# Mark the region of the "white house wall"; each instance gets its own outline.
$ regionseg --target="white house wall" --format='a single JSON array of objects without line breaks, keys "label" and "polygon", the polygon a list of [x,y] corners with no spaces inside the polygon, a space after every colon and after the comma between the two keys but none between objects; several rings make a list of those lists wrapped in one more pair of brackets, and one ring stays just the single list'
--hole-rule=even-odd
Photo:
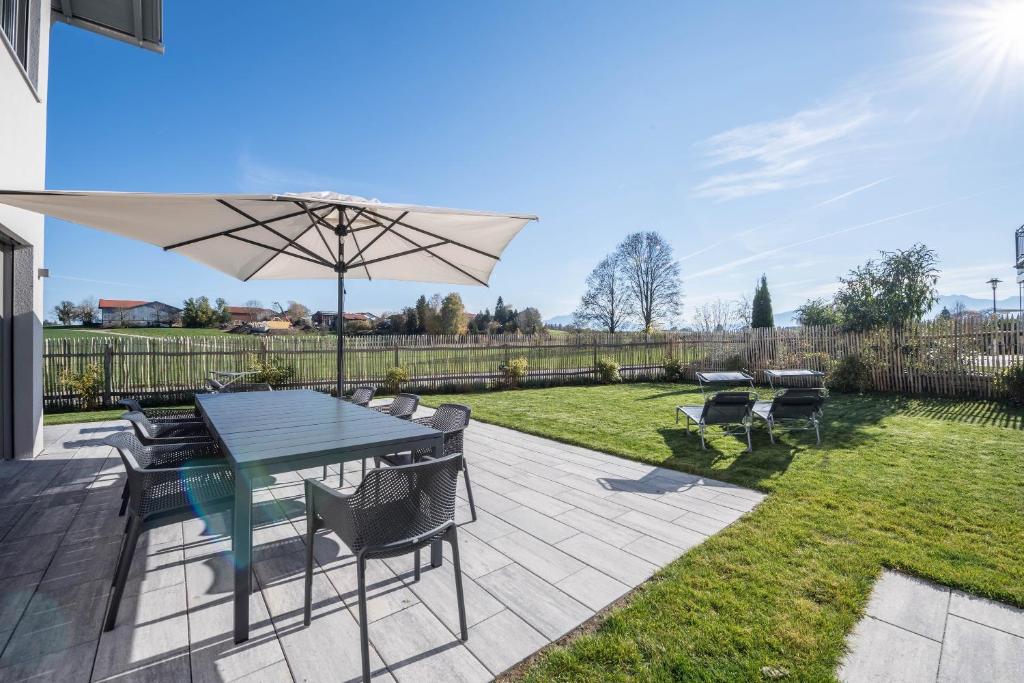
[{"label": "white house wall", "polygon": [[[19,457],[30,456],[42,451],[42,357],[43,283],[35,275],[43,263],[43,216],[0,205],[0,231],[22,249],[15,253],[15,286],[13,345],[14,361],[14,454]],[[38,70],[35,90],[29,83],[20,65],[5,44],[0,46],[0,187],[7,189],[43,189],[45,185],[46,131],[46,103],[49,47],[50,2],[38,2]]]}]

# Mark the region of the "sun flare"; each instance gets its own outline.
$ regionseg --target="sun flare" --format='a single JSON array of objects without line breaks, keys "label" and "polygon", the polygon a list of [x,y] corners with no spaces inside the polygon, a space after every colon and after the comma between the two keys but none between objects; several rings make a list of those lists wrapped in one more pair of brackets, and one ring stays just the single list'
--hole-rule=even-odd
[{"label": "sun flare", "polygon": [[1001,55],[1008,61],[1024,62],[1024,0],[1010,0],[994,3],[979,13],[976,24],[977,38],[997,55]]}]

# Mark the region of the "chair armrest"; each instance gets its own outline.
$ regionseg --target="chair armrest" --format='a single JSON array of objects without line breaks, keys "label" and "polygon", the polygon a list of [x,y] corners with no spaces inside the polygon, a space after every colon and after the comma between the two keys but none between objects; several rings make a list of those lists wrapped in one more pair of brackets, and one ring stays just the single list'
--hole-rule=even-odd
[{"label": "chair armrest", "polygon": [[341,540],[351,548],[355,541],[357,534],[357,521],[354,513],[348,503],[352,495],[339,492],[314,479],[305,479],[305,488],[307,511],[307,524],[314,530],[326,526],[335,532]]}]

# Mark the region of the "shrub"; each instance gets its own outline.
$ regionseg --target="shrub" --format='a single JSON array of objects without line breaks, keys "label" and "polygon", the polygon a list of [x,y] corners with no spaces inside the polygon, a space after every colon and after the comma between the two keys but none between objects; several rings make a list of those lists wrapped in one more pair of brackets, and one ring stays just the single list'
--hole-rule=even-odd
[{"label": "shrub", "polygon": [[294,379],[296,371],[293,365],[277,361],[272,359],[264,360],[254,354],[249,356],[249,369],[256,374],[248,376],[244,381],[248,382],[269,384],[273,386],[278,386]]},{"label": "shrub", "polygon": [[862,393],[870,387],[871,379],[870,365],[859,355],[853,354],[842,359],[836,363],[828,379],[828,387],[835,390],[846,393]]},{"label": "shrub", "polygon": [[619,363],[609,356],[604,356],[598,359],[595,367],[600,381],[605,384],[612,383],[616,383],[621,381],[621,377],[619,371],[620,367]]},{"label": "shrub", "polygon": [[395,394],[399,393],[402,384],[409,381],[411,376],[409,370],[402,366],[396,366],[388,369],[385,374],[384,385],[385,389],[388,393]]},{"label": "shrub", "polygon": [[528,360],[524,357],[519,357],[505,361],[499,368],[504,378],[505,385],[510,388],[515,388],[519,383],[528,374]]},{"label": "shrub", "polygon": [[1017,364],[1001,370],[997,375],[996,380],[997,387],[1006,392],[1010,399],[1015,403],[1020,404],[1024,404],[1024,364]]},{"label": "shrub", "polygon": [[97,406],[103,380],[103,375],[99,363],[90,363],[81,372],[76,372],[69,369],[62,373],[60,380],[62,386],[78,395],[83,410],[91,410]]},{"label": "shrub", "polygon": [[683,375],[684,365],[681,359],[675,358],[665,357],[662,364],[665,374],[664,376],[666,381],[679,381],[683,380]]}]

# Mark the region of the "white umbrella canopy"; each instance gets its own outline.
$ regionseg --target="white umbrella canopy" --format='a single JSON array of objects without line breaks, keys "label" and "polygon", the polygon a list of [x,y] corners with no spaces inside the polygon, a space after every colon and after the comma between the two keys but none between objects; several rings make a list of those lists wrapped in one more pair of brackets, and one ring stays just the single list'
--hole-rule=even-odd
[{"label": "white umbrella canopy", "polygon": [[[329,192],[260,195],[170,194],[73,191],[0,191],[1,203],[145,242],[181,254],[238,279],[338,279],[339,315],[344,311],[343,278],[400,280],[486,286],[505,247],[534,216],[384,203],[375,200]],[[343,335],[339,335],[338,394],[342,393],[343,363]]]}]

